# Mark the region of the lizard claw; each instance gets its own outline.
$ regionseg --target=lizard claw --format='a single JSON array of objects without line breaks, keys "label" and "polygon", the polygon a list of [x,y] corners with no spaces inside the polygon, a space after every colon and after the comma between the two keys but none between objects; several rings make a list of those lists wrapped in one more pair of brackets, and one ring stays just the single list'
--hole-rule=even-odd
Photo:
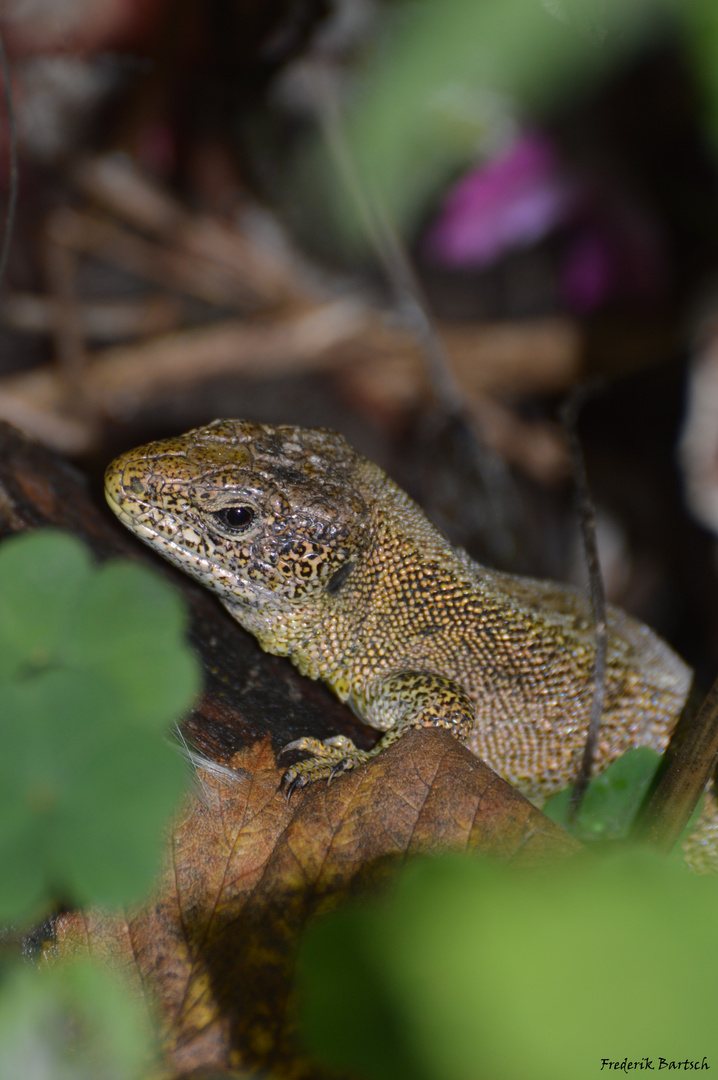
[{"label": "lizard claw", "polygon": [[323,741],[312,737],[305,737],[295,740],[283,748],[280,754],[293,749],[308,752],[311,756],[291,766],[284,775],[282,785],[288,798],[297,789],[309,783],[324,779],[329,781],[361,764],[371,756],[365,751],[359,750],[349,738],[339,735]]},{"label": "lizard claw", "polygon": [[327,779],[327,783],[331,783],[337,776],[341,775],[345,772],[351,770],[354,766],[350,759],[346,758],[343,758],[334,765]]},{"label": "lizard claw", "polygon": [[278,756],[281,756],[288,752],[295,750],[302,750],[307,749],[305,745],[307,741],[307,737],[302,737],[291,742],[282,747],[278,752]]},{"label": "lizard claw", "polygon": [[292,779],[287,782],[290,770],[284,775],[280,784],[280,790],[283,790],[287,803],[289,803],[295,791],[305,786],[309,781],[300,775],[295,775]]}]

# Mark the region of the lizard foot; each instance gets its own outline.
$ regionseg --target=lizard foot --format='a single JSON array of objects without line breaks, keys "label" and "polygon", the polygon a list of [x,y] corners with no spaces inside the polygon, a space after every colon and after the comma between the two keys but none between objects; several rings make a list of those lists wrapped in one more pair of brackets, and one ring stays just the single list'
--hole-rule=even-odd
[{"label": "lizard foot", "polygon": [[346,772],[370,759],[370,753],[358,749],[347,736],[338,735],[323,741],[312,737],[303,737],[290,743],[282,749],[281,753],[291,750],[307,751],[311,756],[296,763],[287,770],[282,780],[282,787],[288,800],[295,790],[322,779],[330,780],[341,773]]}]

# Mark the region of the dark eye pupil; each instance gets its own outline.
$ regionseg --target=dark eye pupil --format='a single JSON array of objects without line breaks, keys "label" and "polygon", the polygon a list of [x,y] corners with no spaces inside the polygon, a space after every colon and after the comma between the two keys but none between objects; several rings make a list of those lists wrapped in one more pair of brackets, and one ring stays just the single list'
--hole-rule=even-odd
[{"label": "dark eye pupil", "polygon": [[248,527],[251,523],[254,517],[254,513],[251,508],[244,506],[238,507],[229,507],[220,511],[217,516],[222,523],[229,528],[239,530]]}]

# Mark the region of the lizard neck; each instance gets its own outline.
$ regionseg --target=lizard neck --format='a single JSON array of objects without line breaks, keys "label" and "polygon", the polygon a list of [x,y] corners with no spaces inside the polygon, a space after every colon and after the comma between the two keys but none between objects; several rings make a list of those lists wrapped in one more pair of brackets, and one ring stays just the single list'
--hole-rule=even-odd
[{"label": "lizard neck", "polygon": [[304,676],[325,681],[341,700],[359,700],[362,690],[387,664],[387,648],[392,652],[391,637],[380,625],[390,616],[390,609],[399,599],[411,569],[420,576],[413,579],[419,598],[430,589],[435,567],[461,561],[442,534],[427,519],[416,503],[373,464],[365,461],[358,480],[371,496],[372,512],[368,530],[369,543],[337,592],[325,592],[293,604],[267,591],[251,608],[244,603],[223,600],[224,605],[242,626],[255,635],[264,651],[288,657]]}]

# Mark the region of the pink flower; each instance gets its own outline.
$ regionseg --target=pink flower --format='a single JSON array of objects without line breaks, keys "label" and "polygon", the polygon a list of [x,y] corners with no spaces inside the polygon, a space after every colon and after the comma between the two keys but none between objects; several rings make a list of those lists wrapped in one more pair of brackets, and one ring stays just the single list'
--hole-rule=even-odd
[{"label": "pink flower", "polygon": [[511,249],[530,246],[547,235],[572,212],[578,196],[577,185],[562,173],[553,144],[541,133],[526,133],[504,153],[471,171],[450,191],[441,214],[426,238],[426,254],[447,266],[456,267],[470,266],[479,268],[490,264]]},{"label": "pink flower", "polygon": [[511,252],[534,245],[554,233],[560,233],[558,275],[558,301],[567,308],[582,315],[614,301],[646,304],[663,298],[667,288],[668,270],[661,227],[646,211],[606,177],[581,178],[567,168],[549,137],[536,131],[522,134],[508,150],[471,171],[450,190],[440,215],[425,237],[426,257],[450,269],[486,269]]}]

